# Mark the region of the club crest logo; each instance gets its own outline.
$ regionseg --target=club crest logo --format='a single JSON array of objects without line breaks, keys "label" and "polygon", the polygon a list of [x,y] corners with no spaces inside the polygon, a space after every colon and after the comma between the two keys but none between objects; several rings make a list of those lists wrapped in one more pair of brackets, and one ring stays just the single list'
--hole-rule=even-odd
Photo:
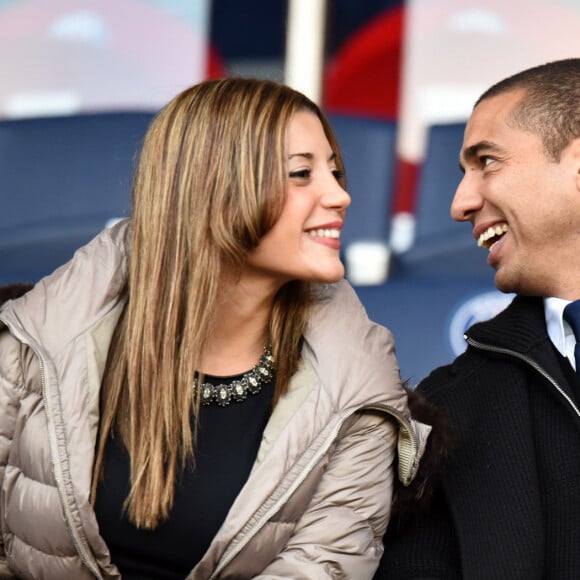
[{"label": "club crest logo", "polygon": [[475,323],[490,319],[504,309],[512,300],[514,294],[505,294],[495,290],[478,294],[470,298],[459,305],[452,314],[450,318],[449,329],[449,339],[451,348],[454,356],[461,354],[465,349],[467,345],[464,339],[464,333]]}]

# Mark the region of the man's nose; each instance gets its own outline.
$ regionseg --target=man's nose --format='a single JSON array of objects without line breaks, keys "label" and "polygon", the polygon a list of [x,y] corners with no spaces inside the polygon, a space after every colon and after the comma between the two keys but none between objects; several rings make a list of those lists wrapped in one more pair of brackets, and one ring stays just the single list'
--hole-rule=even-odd
[{"label": "man's nose", "polygon": [[453,219],[460,222],[471,220],[474,213],[481,209],[483,202],[483,198],[479,193],[475,184],[466,171],[457,188],[451,205],[450,212]]}]

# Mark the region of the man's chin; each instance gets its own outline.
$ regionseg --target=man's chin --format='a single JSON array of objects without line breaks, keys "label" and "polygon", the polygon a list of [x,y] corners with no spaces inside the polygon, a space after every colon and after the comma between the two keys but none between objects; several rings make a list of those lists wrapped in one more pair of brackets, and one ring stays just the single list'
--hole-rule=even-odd
[{"label": "man's chin", "polygon": [[519,293],[518,284],[512,279],[499,269],[495,273],[494,281],[496,288],[500,291],[504,293]]},{"label": "man's chin", "polygon": [[497,289],[503,293],[510,294],[515,294],[525,296],[546,296],[546,289],[543,284],[541,288],[532,280],[527,280],[521,276],[515,277],[506,275],[506,272],[497,271],[496,273],[494,282]]}]

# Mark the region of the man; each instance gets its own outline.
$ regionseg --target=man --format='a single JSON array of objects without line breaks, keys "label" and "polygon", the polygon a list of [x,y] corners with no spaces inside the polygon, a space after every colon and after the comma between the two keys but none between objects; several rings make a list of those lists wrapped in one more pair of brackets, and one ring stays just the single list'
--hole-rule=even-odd
[{"label": "man", "polygon": [[479,98],[467,124],[459,161],[464,174],[450,209],[454,220],[471,222],[475,239],[488,250],[488,263],[495,271],[495,282],[499,290],[518,294],[509,307],[492,320],[474,325],[466,334],[467,350],[450,365],[435,370],[417,389],[449,414],[456,440],[429,511],[392,518],[385,540],[385,554],[376,579],[419,579],[516,580],[552,579],[567,580],[580,578],[580,377],[575,373],[574,336],[570,325],[563,318],[564,306],[580,297],[580,58],[547,63],[517,74],[494,85]]}]

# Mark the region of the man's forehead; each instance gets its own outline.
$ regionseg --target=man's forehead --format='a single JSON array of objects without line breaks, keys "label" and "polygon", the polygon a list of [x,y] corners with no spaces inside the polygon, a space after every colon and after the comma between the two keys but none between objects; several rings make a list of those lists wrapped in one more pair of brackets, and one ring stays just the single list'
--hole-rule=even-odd
[{"label": "man's forehead", "polygon": [[523,97],[525,93],[524,89],[519,88],[510,90],[493,96],[488,97],[478,103],[473,110],[467,124],[467,129],[477,123],[490,124],[497,122],[505,124],[513,113],[518,109]]},{"label": "man's forehead", "polygon": [[481,142],[485,142],[489,145],[499,146],[499,142],[502,136],[516,129],[514,124],[509,122],[514,110],[521,98],[521,92],[510,91],[510,92],[487,98],[479,103],[474,109],[467,123],[464,138],[463,148],[470,148]]}]

